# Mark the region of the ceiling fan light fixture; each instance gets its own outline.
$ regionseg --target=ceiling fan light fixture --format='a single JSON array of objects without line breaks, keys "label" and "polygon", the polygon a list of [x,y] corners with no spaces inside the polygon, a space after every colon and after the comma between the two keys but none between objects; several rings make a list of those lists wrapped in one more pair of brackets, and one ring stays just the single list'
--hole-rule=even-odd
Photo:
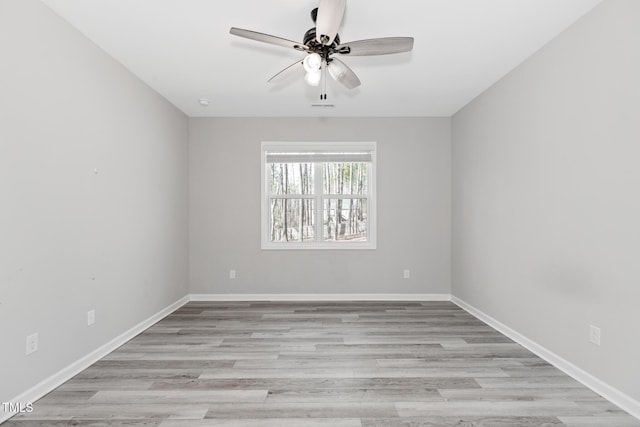
[{"label": "ceiling fan light fixture", "polygon": [[268,80],[270,82],[291,69],[298,68],[301,63],[306,73],[304,81],[311,86],[318,86],[322,84],[321,100],[326,100],[326,83],[327,75],[325,71],[334,79],[348,89],[353,89],[361,85],[361,81],[352,69],[336,57],[341,55],[358,56],[365,56],[384,55],[411,51],[413,47],[413,37],[388,37],[360,40],[342,44],[338,35],[338,30],[343,20],[347,0],[313,0],[319,2],[318,7],[312,10],[311,16],[316,26],[305,32],[302,43],[267,34],[235,27],[231,27],[230,34],[260,42],[306,52],[306,56],[302,59],[287,67]]},{"label": "ceiling fan light fixture", "polygon": [[304,68],[307,73],[311,73],[318,72],[320,69],[322,64],[322,60],[321,56],[317,53],[311,53],[304,58],[303,63]]},{"label": "ceiling fan light fixture", "polygon": [[322,71],[319,70],[315,71],[307,72],[304,79],[307,84],[311,86],[318,86],[320,82],[321,78],[321,72]]},{"label": "ceiling fan light fixture", "polygon": [[353,89],[359,86],[361,83],[359,79],[351,69],[344,63],[337,58],[333,58],[327,66],[327,70],[333,79],[342,84],[349,89]]},{"label": "ceiling fan light fixture", "polygon": [[342,66],[343,64],[337,61],[333,61],[328,64],[327,69],[334,80],[341,82],[343,79],[346,73],[346,69]]}]

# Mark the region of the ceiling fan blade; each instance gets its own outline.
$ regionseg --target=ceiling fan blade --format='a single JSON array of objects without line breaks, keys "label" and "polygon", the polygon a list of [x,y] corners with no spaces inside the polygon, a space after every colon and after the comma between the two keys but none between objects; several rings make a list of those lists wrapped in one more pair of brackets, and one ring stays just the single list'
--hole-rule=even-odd
[{"label": "ceiling fan blade", "polygon": [[359,79],[355,73],[345,63],[341,61],[336,58],[332,58],[327,67],[328,70],[333,79],[342,84],[349,89],[353,89],[360,85],[361,83]]},{"label": "ceiling fan blade", "polygon": [[275,36],[253,31],[249,30],[232,27],[230,30],[230,34],[262,42],[271,44],[303,51],[306,51],[308,48],[301,43],[282,38]]},{"label": "ceiling fan blade", "polygon": [[320,43],[326,45],[330,45],[334,40],[342,21],[346,5],[346,0],[320,0],[316,20],[316,40]]},{"label": "ceiling fan blade", "polygon": [[411,37],[389,37],[387,38],[378,38],[355,41],[339,45],[336,49],[336,53],[346,54],[353,56],[360,56],[381,55],[398,53],[411,51],[415,40]]},{"label": "ceiling fan blade", "polygon": [[299,60],[285,68],[273,76],[267,82],[271,82],[275,79],[282,77],[288,73],[289,72],[295,69],[296,66],[302,66],[302,60]]}]

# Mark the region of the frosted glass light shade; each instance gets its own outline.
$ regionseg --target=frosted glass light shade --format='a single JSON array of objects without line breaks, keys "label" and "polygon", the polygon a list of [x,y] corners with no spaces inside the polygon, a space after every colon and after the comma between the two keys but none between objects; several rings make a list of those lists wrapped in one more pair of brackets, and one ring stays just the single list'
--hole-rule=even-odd
[{"label": "frosted glass light shade", "polygon": [[306,83],[310,85],[311,86],[318,86],[321,78],[321,72],[322,71],[318,70],[314,72],[307,72],[304,79]]},{"label": "frosted glass light shade", "polygon": [[311,53],[304,58],[303,63],[304,68],[307,73],[311,73],[320,70],[322,62],[321,56],[317,53]]}]

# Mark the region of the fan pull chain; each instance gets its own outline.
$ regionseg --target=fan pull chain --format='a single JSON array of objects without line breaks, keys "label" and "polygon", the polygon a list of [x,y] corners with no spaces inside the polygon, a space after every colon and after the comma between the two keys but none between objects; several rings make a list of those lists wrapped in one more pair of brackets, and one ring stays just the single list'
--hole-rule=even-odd
[{"label": "fan pull chain", "polygon": [[327,73],[326,61],[322,61],[322,72],[321,76],[322,80],[322,84],[320,98],[321,100],[325,100],[327,99],[326,88],[326,71]]},{"label": "fan pull chain", "polygon": [[328,68],[326,64],[325,65],[325,71],[323,76],[324,84],[324,100],[328,99],[327,98],[326,90],[327,84],[327,72]]}]

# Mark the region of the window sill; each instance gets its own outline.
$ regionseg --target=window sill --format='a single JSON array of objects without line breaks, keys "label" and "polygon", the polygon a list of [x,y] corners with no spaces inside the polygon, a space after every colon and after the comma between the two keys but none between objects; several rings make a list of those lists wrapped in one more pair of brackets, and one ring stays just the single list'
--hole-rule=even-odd
[{"label": "window sill", "polygon": [[299,243],[292,242],[288,243],[262,243],[261,250],[376,250],[376,244],[371,242],[363,243],[338,242],[334,243],[316,243],[312,244],[308,243]]}]

